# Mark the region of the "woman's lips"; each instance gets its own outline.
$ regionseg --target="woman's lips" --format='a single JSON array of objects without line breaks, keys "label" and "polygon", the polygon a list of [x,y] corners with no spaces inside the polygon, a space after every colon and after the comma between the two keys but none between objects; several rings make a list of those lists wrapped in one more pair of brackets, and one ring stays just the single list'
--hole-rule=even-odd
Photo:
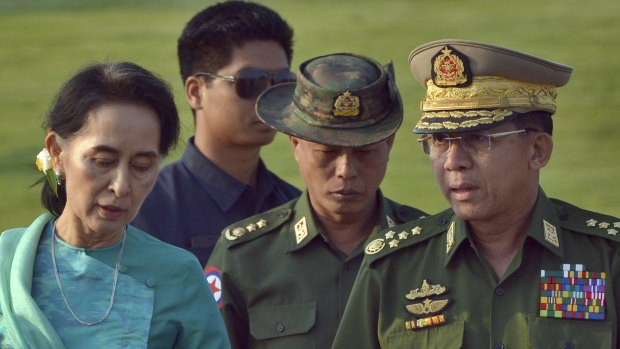
[{"label": "woman's lips", "polygon": [[105,218],[110,219],[115,219],[122,215],[125,211],[125,210],[119,207],[110,205],[99,205],[99,207],[100,211]]}]

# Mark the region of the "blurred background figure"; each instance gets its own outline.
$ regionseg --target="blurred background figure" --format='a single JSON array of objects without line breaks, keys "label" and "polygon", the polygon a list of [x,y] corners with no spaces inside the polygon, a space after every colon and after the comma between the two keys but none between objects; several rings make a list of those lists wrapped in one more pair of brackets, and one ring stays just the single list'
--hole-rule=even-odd
[{"label": "blurred background figure", "polygon": [[295,74],[289,71],[292,54],[293,30],[277,13],[266,7],[252,2],[230,1],[211,6],[195,15],[187,24],[178,41],[178,54],[181,76],[185,84],[185,95],[194,115],[195,135],[189,139],[181,159],[163,168],[154,187],[133,224],[165,242],[187,249],[195,254],[202,265],[206,263],[222,229],[231,223],[272,208],[299,196],[299,190],[281,179],[268,170],[260,158],[261,147],[272,142],[276,131],[265,125],[257,117],[254,109],[257,96],[271,85],[295,80]]}]

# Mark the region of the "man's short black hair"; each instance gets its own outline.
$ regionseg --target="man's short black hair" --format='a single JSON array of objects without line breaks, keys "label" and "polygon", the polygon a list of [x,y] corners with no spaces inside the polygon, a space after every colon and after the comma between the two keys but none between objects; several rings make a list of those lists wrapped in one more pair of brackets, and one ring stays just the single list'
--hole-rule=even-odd
[{"label": "man's short black hair", "polygon": [[553,121],[551,115],[551,113],[542,111],[534,111],[518,115],[513,121],[519,129],[526,129],[530,128],[545,132],[552,136],[553,128]]},{"label": "man's short black hair", "polygon": [[267,7],[252,2],[240,1],[226,1],[208,7],[194,16],[186,25],[178,41],[177,51],[181,76],[184,83],[191,74],[201,71],[206,72],[215,72],[230,63],[232,49],[254,40],[276,41],[280,44],[285,52],[289,65],[292,58],[292,44],[293,30],[279,14]]}]

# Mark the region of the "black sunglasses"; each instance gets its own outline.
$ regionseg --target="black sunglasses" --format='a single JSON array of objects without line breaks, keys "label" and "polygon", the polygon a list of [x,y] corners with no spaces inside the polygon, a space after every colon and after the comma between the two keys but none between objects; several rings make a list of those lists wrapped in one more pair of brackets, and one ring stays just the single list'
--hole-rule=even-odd
[{"label": "black sunglasses", "polygon": [[292,72],[287,70],[277,71],[266,71],[252,68],[240,71],[236,76],[230,76],[204,72],[199,72],[192,75],[205,76],[227,80],[235,83],[236,92],[240,98],[249,99],[257,97],[259,95],[271,85],[297,81],[296,80],[296,75]]}]

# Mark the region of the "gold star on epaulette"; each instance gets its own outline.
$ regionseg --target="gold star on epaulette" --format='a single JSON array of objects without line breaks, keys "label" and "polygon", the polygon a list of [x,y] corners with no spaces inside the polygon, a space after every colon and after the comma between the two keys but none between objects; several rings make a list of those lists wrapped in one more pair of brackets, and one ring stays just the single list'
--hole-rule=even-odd
[{"label": "gold star on epaulette", "polygon": [[393,241],[392,239],[389,243],[390,248],[394,248],[398,246],[400,241],[395,239]]},{"label": "gold star on epaulette", "polygon": [[266,226],[268,222],[264,219],[260,219],[256,224],[259,228],[262,228]]},{"label": "gold star on epaulette", "polygon": [[416,226],[416,227],[412,229],[412,234],[415,235],[419,235],[421,233],[422,229],[420,226]]},{"label": "gold star on epaulette", "polygon": [[385,235],[386,239],[390,239],[394,237],[395,233],[394,231],[388,231]]},{"label": "gold star on epaulette", "polygon": [[257,229],[257,225],[253,223],[252,223],[247,226],[246,227],[246,228],[248,232],[252,232],[256,230]]},{"label": "gold star on epaulette", "polygon": [[592,227],[596,225],[597,221],[593,219],[589,219],[591,220],[586,221],[587,226],[591,226]]},{"label": "gold star on epaulette", "polygon": [[602,222],[598,224],[599,228],[605,229],[609,227],[610,225],[610,224],[606,222]]},{"label": "gold star on epaulette", "polygon": [[618,230],[611,228],[613,229],[608,229],[607,231],[609,235],[611,235],[616,236],[618,232]]},{"label": "gold star on epaulette", "polygon": [[403,232],[399,233],[399,239],[404,240],[408,238],[409,234],[409,233],[405,231],[401,231]]},{"label": "gold star on epaulette", "polygon": [[616,222],[614,223],[613,224],[614,228],[620,228],[620,222]]}]

